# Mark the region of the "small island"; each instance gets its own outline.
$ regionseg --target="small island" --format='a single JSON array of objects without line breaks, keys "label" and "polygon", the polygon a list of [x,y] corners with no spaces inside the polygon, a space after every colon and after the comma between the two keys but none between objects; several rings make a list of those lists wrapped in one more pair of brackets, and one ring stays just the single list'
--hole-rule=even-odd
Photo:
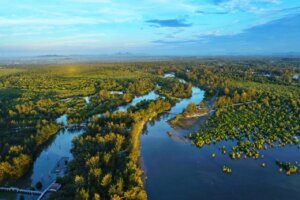
[{"label": "small island", "polygon": [[204,102],[202,102],[198,105],[194,103],[190,103],[182,113],[177,115],[169,121],[170,124],[175,127],[187,128],[187,127],[191,126],[197,122],[199,122],[199,118],[207,116],[209,114],[210,110],[209,110]]}]

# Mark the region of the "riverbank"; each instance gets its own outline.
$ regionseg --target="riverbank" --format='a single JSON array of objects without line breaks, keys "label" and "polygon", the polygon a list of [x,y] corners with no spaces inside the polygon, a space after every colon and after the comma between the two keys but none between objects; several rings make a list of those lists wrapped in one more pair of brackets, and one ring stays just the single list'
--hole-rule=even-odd
[{"label": "riverbank", "polygon": [[184,118],[180,119],[180,120],[176,126],[173,126],[169,121],[169,125],[174,129],[172,131],[168,133],[169,137],[174,140],[179,141],[186,143],[191,143],[191,142],[187,137],[189,134],[195,132],[200,129],[200,128],[205,122],[209,117],[209,115],[204,115],[202,116],[201,116],[193,118]]},{"label": "riverbank", "polygon": [[177,115],[173,118],[169,120],[168,121],[171,126],[175,129],[177,128],[181,128],[187,130],[191,132],[196,131],[195,127],[199,128],[205,121],[207,119],[214,113],[213,106],[213,105],[217,98],[218,92],[216,92],[216,94],[209,100],[205,102],[205,107],[200,109],[198,105],[197,111],[194,112],[190,114],[186,114],[182,113]]},{"label": "riverbank", "polygon": [[[186,148],[192,147],[184,136],[191,132],[183,129],[171,127],[168,121],[173,117],[183,112],[184,109],[191,103],[198,103],[202,101],[204,97],[204,91],[196,87],[192,87],[192,96],[189,98],[179,100],[176,104],[172,106],[171,110],[154,119],[153,121],[146,123],[144,131],[141,140],[141,157],[143,162],[142,164],[146,179],[145,183],[145,188],[147,192],[148,199],[174,199],[166,197],[170,194],[177,194],[177,192],[169,191],[170,186],[182,182],[177,177],[181,177],[181,174],[171,174],[178,169],[178,166],[182,164],[186,165],[186,162],[172,162],[181,157],[182,152],[186,157],[190,156],[183,150],[181,153],[177,152],[177,144]],[[197,129],[197,123],[195,123],[194,131]],[[199,120],[201,117],[193,119]],[[193,129],[191,125],[190,130]],[[171,132],[171,135],[167,134]]]}]

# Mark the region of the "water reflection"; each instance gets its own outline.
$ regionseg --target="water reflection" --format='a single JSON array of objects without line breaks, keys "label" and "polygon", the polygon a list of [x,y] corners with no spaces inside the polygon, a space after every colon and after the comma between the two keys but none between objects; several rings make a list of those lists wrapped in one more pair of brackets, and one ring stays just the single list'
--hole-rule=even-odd
[{"label": "water reflection", "polygon": [[158,95],[153,91],[152,91],[147,94],[142,96],[138,96],[134,97],[132,101],[128,104],[123,106],[119,106],[117,110],[115,111],[127,111],[127,110],[129,107],[137,105],[140,102],[146,100],[153,100],[157,99],[159,95]]},{"label": "water reflection", "polygon": [[56,119],[56,123],[61,124],[65,126],[68,125],[67,116],[67,114],[65,114],[61,116]]},{"label": "water reflection", "polygon": [[[40,153],[36,158],[32,167],[26,176],[15,183],[11,183],[11,185],[21,188],[29,189],[32,187],[34,187],[37,182],[41,182],[43,186],[42,189],[43,190],[51,184],[56,178],[56,174],[52,172],[56,165],[59,160],[63,157],[67,157],[71,159],[73,158],[72,154],[71,154],[70,150],[72,146],[72,139],[77,136],[81,135],[85,131],[82,129],[77,130],[65,129],[61,129],[58,134],[51,139],[48,143],[43,146],[43,150]],[[1,200],[2,196],[6,199],[19,199],[20,195],[5,193],[0,193]],[[25,199],[35,200],[39,196],[28,195],[24,195]]]},{"label": "water reflection", "polygon": [[[235,145],[237,141],[224,141],[206,146],[201,149],[195,147],[189,143],[183,142],[177,137],[168,136],[167,132],[178,132],[183,135],[188,134],[191,130],[178,129],[174,130],[166,121],[181,112],[190,102],[199,103],[203,98],[204,92],[198,88],[193,87],[193,93],[191,98],[182,100],[172,108],[169,115],[162,116],[153,121],[148,123],[146,128],[147,132],[141,136],[141,154],[143,161],[143,165],[147,177],[145,185],[149,200],[154,200],[158,199],[162,200],[205,199],[244,199],[248,200],[257,199],[298,199],[300,192],[300,177],[297,175],[288,177],[283,173],[278,173],[278,168],[274,162],[277,159],[288,161],[300,160],[299,148],[291,145],[284,148],[275,148],[262,151],[264,158],[263,160],[244,159],[235,161],[230,159],[228,155],[223,155],[220,150],[225,144],[228,153],[231,146]],[[228,165],[233,169],[233,173],[229,175],[222,172],[222,167],[224,164]],[[262,162],[266,163],[266,168],[261,167]],[[213,152],[217,158],[212,158]]]}]

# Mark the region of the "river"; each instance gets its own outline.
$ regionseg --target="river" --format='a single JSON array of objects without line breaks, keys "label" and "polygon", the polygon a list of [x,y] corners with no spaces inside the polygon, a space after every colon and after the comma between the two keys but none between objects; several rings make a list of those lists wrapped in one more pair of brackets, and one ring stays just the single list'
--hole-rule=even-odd
[{"label": "river", "polygon": [[[25,189],[29,189],[35,186],[37,182],[41,182],[43,186],[42,190],[46,189],[55,179],[57,176],[54,170],[56,165],[61,158],[68,157],[70,161],[73,157],[71,153],[72,143],[72,139],[81,135],[85,131],[82,128],[74,130],[66,128],[64,128],[57,133],[48,143],[44,145],[41,151],[34,161],[33,165],[27,175],[22,178],[16,182],[14,182],[10,185],[20,188]],[[153,91],[152,91],[142,96],[135,96],[131,102],[124,106],[119,106],[115,111],[126,111],[130,106],[134,106],[138,103],[144,100],[154,100],[159,96]],[[0,200],[13,200],[21,198],[19,194],[7,193],[0,192]],[[56,122],[65,126],[68,126],[67,115],[68,114],[64,114],[56,119]],[[38,196],[32,195],[23,195],[26,200],[36,200]],[[88,104],[90,103],[90,97],[84,97],[85,102]],[[101,116],[101,114],[98,115]]]},{"label": "river", "polygon": [[[236,143],[233,141],[226,141],[204,147],[201,149],[195,147],[181,137],[169,136],[167,132],[175,132],[180,135],[185,135],[192,130],[197,130],[197,126],[188,130],[172,128],[167,121],[184,110],[189,103],[200,103],[204,97],[204,91],[196,87],[192,87],[192,97],[180,100],[177,104],[173,106],[169,114],[165,114],[147,123],[141,139],[141,155],[146,176],[145,187],[149,200],[158,200],[223,199],[273,199],[298,199],[300,194],[300,179],[299,175],[292,176],[288,177],[278,171],[278,167],[274,164],[274,160],[278,158],[288,161],[300,160],[299,148],[293,146],[277,149],[269,149],[263,153],[266,159],[260,161],[250,159],[234,161],[230,159],[228,155],[222,155],[220,149],[223,145],[230,146]],[[68,129],[64,129],[59,132],[44,148],[37,157],[32,168],[28,174],[14,185],[21,188],[28,188],[35,185],[40,180],[43,184],[43,188],[47,187],[54,179],[56,175],[51,172],[61,157],[68,157],[72,160],[72,154],[70,153],[73,138],[83,133],[84,129],[72,131]],[[144,100],[156,99],[159,96],[153,92],[151,92],[143,96],[134,98],[132,102],[125,106],[121,106],[116,110],[121,111],[127,110],[131,105],[135,105]],[[16,194],[0,193],[0,199],[17,199],[19,198]],[[233,174],[224,174],[221,167],[225,164],[229,166],[233,169]],[[64,115],[56,120],[66,125],[68,116]],[[262,161],[266,163],[267,167],[263,168],[260,166]],[[36,196],[26,196],[26,199],[36,199]],[[211,158],[212,153],[216,153],[216,159]],[[165,77],[175,77],[172,75],[166,75]],[[186,82],[181,79],[180,82]]]},{"label": "river", "polygon": [[[278,159],[291,162],[296,161],[300,161],[299,149],[294,145],[289,146],[282,148],[275,148],[262,151],[264,155],[264,159],[254,160],[253,159],[231,160],[228,155],[223,155],[220,150],[224,144],[228,149],[236,143],[235,141],[224,141],[204,147],[200,149],[177,137],[170,136],[167,132],[176,132],[176,134],[186,135],[191,131],[197,130],[198,127],[193,127],[189,130],[177,129],[173,129],[167,121],[183,110],[190,102],[199,103],[203,98],[204,92],[198,88],[193,87],[192,97],[181,101],[173,107],[169,114],[164,115],[159,118],[147,123],[144,133],[141,138],[141,154],[146,178],[145,187],[149,200],[180,200],[213,199],[232,200],[273,199],[299,199],[300,193],[300,175],[287,176],[283,173],[278,172],[279,167],[275,165],[275,160]],[[223,164],[229,166],[233,169],[233,174],[224,174],[222,171]],[[216,153],[216,159],[211,157],[212,153]],[[261,167],[262,162],[266,163],[266,168]]]}]

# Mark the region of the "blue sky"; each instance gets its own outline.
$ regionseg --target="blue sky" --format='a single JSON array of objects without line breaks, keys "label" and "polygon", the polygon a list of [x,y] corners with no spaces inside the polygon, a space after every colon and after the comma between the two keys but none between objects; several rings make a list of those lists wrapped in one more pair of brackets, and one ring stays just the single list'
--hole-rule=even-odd
[{"label": "blue sky", "polygon": [[67,54],[113,54],[119,52],[127,52],[135,54],[164,55],[212,55],[249,54],[254,55],[293,52],[300,52],[300,0],[294,0],[50,0],[0,0],[0,56],[21,55]]}]

